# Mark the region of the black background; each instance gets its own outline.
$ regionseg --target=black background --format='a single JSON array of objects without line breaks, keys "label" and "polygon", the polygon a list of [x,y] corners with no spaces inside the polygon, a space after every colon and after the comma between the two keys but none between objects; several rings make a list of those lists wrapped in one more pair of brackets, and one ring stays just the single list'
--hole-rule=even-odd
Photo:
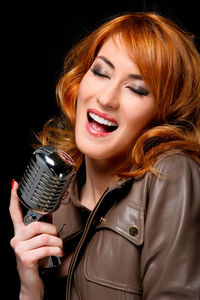
[{"label": "black background", "polygon": [[183,1],[152,1],[132,0],[97,2],[93,1],[89,2],[64,2],[54,1],[37,5],[28,1],[29,4],[9,3],[2,13],[4,21],[1,27],[2,31],[2,47],[6,53],[1,58],[6,71],[2,70],[2,106],[1,112],[2,128],[1,143],[2,185],[3,194],[2,199],[1,224],[2,234],[2,264],[1,273],[6,291],[4,293],[6,299],[18,299],[19,283],[15,265],[15,258],[9,242],[13,234],[13,230],[8,211],[10,192],[10,185],[13,177],[19,181],[32,151],[31,145],[33,136],[32,131],[36,132],[41,129],[45,121],[58,112],[55,96],[55,87],[61,73],[65,55],[74,44],[109,17],[122,12],[147,11],[154,11],[171,18],[187,30],[195,34],[197,46],[199,47],[199,5],[197,0]]}]

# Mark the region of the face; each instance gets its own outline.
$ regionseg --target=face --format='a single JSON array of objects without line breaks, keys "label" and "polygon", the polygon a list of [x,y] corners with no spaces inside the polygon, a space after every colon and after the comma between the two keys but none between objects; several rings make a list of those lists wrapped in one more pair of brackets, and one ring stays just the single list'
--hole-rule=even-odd
[{"label": "face", "polygon": [[75,133],[76,144],[80,151],[90,158],[100,160],[126,159],[128,153],[143,129],[146,128],[155,116],[155,109],[154,100],[151,92],[144,82],[137,67],[128,55],[116,36],[115,43],[112,38],[108,39],[103,45],[92,65],[81,81],[77,101],[77,105]]}]

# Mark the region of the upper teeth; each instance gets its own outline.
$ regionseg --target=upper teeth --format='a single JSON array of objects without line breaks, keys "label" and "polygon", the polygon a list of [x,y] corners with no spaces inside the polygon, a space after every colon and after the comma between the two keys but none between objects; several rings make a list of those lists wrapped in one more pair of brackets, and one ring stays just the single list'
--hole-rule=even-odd
[{"label": "upper teeth", "polygon": [[89,116],[97,122],[104,125],[111,126],[117,126],[116,123],[114,123],[103,118],[98,116],[98,115],[95,114],[91,112],[89,112]]}]

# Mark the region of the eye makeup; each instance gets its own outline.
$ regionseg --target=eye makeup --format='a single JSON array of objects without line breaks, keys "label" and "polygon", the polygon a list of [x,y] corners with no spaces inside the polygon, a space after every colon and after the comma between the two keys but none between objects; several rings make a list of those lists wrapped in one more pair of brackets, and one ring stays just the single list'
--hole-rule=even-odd
[{"label": "eye makeup", "polygon": [[[98,77],[106,78],[110,79],[110,76],[106,69],[102,64],[106,63],[110,67],[111,67],[110,65],[111,63],[108,64],[108,60],[103,57],[103,59],[101,56],[96,58],[103,61],[103,62],[94,61],[94,62],[90,69],[95,76],[100,76]],[[150,92],[146,87],[140,86],[140,84],[132,84],[125,87],[130,90],[132,92],[140,96],[148,96]],[[138,82],[143,82],[142,76],[139,74],[128,74],[127,76],[130,80]],[[112,64],[112,69],[115,70],[115,68]]]},{"label": "eye makeup", "polygon": [[141,96],[148,96],[149,92],[150,91],[146,89],[146,88],[138,86],[134,88],[134,87],[129,86],[125,87],[131,90],[131,91]]},{"label": "eye makeup", "polygon": [[102,70],[100,69],[102,68],[94,67],[92,68],[91,69],[91,70],[95,76],[96,75],[102,77],[109,78],[109,76]]}]

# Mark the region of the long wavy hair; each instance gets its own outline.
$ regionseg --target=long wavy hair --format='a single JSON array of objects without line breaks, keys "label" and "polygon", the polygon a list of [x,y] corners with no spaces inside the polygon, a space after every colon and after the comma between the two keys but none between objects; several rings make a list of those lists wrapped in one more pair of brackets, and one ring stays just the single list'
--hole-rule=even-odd
[{"label": "long wavy hair", "polygon": [[80,83],[83,77],[90,67],[104,42],[109,38],[119,34],[122,42],[131,58],[138,67],[143,79],[152,92],[158,109],[158,113],[151,127],[143,131],[130,151],[129,161],[124,163],[124,167],[117,174],[134,177],[143,175],[149,171],[154,171],[154,165],[159,155],[170,149],[179,149],[200,164],[200,56],[194,44],[192,35],[186,32],[170,20],[154,13],[134,13],[119,16],[109,20],[79,42],[66,56],[63,72],[56,89],[57,101],[62,113],[62,118],[56,121],[51,120],[46,123],[43,130],[38,136],[43,145],[50,144],[60,148],[70,154],[79,167],[83,159],[83,155],[76,147],[74,135],[74,128],[76,120],[76,102]]}]

